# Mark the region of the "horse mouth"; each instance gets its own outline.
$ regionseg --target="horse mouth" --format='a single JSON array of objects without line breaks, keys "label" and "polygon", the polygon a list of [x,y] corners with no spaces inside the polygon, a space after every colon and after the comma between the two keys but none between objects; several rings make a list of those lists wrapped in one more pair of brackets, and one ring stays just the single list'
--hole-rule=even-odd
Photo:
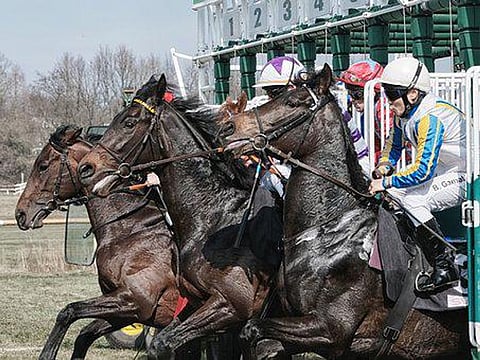
[{"label": "horse mouth", "polygon": [[104,178],[96,183],[93,188],[92,191],[93,194],[100,197],[107,197],[116,184],[117,182],[120,178],[118,175],[109,175]]}]

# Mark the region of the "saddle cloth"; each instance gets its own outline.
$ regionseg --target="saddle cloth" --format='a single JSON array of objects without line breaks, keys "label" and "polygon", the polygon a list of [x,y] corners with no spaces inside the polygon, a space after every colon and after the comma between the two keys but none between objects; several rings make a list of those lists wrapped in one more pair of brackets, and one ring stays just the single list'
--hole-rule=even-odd
[{"label": "saddle cloth", "polygon": [[[379,224],[376,242],[373,247],[369,262],[370,266],[383,272],[385,283],[385,292],[387,297],[392,301],[396,301],[400,293],[402,287],[402,283],[408,267],[408,263],[415,253],[415,246],[409,234],[403,234],[401,235],[394,216],[384,208],[380,207],[378,216]],[[448,288],[440,292],[434,293],[417,293],[417,298],[413,307],[418,310],[426,310],[440,312],[445,311],[456,310],[467,307],[468,302],[467,279],[467,260],[465,248],[465,243],[458,242],[454,244],[459,250],[456,255],[455,263],[459,267],[460,273],[460,279],[457,285]],[[423,257],[423,262],[427,268],[430,267],[427,261]]]}]

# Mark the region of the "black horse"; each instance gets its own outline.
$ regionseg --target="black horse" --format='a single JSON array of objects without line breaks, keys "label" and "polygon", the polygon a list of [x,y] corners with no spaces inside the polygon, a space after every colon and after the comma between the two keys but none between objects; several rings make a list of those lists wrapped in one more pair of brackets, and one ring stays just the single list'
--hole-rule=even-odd
[{"label": "black horse", "polygon": [[[171,158],[180,154],[203,153],[204,157],[189,158],[182,161],[168,161],[161,170],[156,169],[165,193],[165,202],[172,218],[180,252],[181,290],[197,310],[181,322],[175,322],[162,331],[153,344],[159,353],[173,350],[193,339],[226,329],[241,327],[247,319],[259,315],[270,288],[270,283],[276,269],[274,262],[262,261],[247,247],[230,248],[247,205],[249,190],[241,186],[242,165],[235,163],[227,166],[215,157],[205,157],[207,153],[214,154],[209,149],[217,129],[212,114],[206,115],[196,111],[198,104],[180,99],[174,100],[172,104],[161,101],[167,85],[164,75],[158,81],[153,78],[138,91],[131,105],[113,121],[100,142],[80,163],[80,180],[85,185],[97,184],[93,190],[98,194],[105,194],[119,186],[120,175],[128,177],[129,169],[136,163]],[[247,230],[244,242],[250,241]],[[193,123],[192,118],[205,121]],[[216,127],[208,131],[209,126]]]},{"label": "black horse", "polygon": [[[92,198],[86,204],[97,242],[96,263],[99,283],[103,294],[94,298],[68,304],[58,315],[55,324],[40,355],[40,359],[54,359],[71,324],[80,319],[89,318],[95,319],[81,331],[75,342],[72,359],[84,359],[88,349],[95,340],[104,335],[135,322],[157,327],[165,327],[172,321],[179,295],[177,280],[178,251],[162,215],[155,202],[155,193],[148,194],[144,191],[125,191],[112,194],[106,198]],[[62,124],[51,136],[49,143],[45,145],[34,164],[25,189],[18,201],[15,213],[18,226],[23,230],[44,226],[42,220],[66,200],[82,197],[84,190],[77,178],[77,164],[93,147],[81,137],[82,128]],[[200,359],[200,344],[192,344],[177,354],[176,359]]]},{"label": "black horse", "polygon": [[[360,196],[353,195],[354,191],[366,194],[368,189],[357,160],[349,133],[337,104],[329,90],[332,80],[331,69],[326,65],[323,70],[307,79],[308,83],[286,92],[255,110],[236,115],[222,124],[227,131],[223,134],[232,145],[242,145],[242,151],[252,151],[252,142],[257,149],[264,149],[267,143],[314,168],[312,172],[295,166],[287,186],[284,208],[285,256],[285,292],[291,313],[289,317],[250,320],[243,331],[242,338],[253,345],[261,339],[268,338],[280,341],[290,353],[314,351],[330,359],[348,355],[350,351],[371,358],[379,348],[383,324],[389,309],[383,294],[381,275],[368,266],[366,259],[371,249],[377,227],[377,207]],[[399,359],[441,358],[446,359],[465,359],[469,357],[466,311],[459,310],[446,313],[423,312],[411,310],[400,336],[390,352],[390,358]],[[317,176],[315,168],[335,179]],[[340,181],[347,186],[339,186],[335,181]]]}]

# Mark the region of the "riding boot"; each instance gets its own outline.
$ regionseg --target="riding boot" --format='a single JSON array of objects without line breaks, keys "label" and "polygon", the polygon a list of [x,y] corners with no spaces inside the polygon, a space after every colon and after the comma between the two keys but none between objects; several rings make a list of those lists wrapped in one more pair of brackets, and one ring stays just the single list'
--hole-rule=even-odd
[{"label": "riding boot", "polygon": [[435,218],[434,218],[421,225],[417,229],[417,240],[425,255],[428,261],[433,267],[433,271],[427,279],[420,284],[417,284],[417,290],[422,291],[434,291],[456,282],[459,278],[458,271],[454,264],[454,256],[444,243],[438,239],[435,235],[424,226],[425,225],[434,232],[443,237],[443,234]]}]

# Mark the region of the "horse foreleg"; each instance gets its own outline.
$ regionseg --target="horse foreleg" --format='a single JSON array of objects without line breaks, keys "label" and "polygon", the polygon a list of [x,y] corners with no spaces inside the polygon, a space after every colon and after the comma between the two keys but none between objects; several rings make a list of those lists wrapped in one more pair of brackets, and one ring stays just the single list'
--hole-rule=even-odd
[{"label": "horse foreleg", "polygon": [[95,340],[107,334],[120,329],[130,324],[131,323],[127,321],[123,321],[112,324],[106,321],[107,320],[98,319],[93,321],[83,328],[77,338],[76,338],[73,352],[71,360],[83,360],[85,357],[88,350]]},{"label": "horse foreleg", "polygon": [[241,342],[243,347],[248,348],[255,349],[256,345],[260,340],[265,339],[277,340],[283,344],[289,353],[297,353],[322,349],[330,349],[338,343],[332,341],[332,335],[329,328],[325,322],[315,315],[308,315],[301,317],[278,318],[266,319],[253,319],[249,320],[240,333]]},{"label": "horse foreleg", "polygon": [[152,351],[158,355],[168,353],[197,338],[212,334],[219,330],[223,330],[237,323],[242,320],[237,314],[233,305],[229,304],[223,296],[219,295],[213,295],[202,306],[184,321],[175,320],[158,334],[153,341],[152,346]]},{"label": "horse foreleg", "polygon": [[117,296],[108,296],[104,295],[99,297],[83,301],[76,302],[68,304],[65,308],[61,310],[57,316],[55,324],[39,357],[40,360],[46,360],[55,359],[61,344],[67,331],[71,324],[80,319],[87,318],[100,318],[107,319],[111,318],[120,319],[125,319],[126,323],[136,321],[135,315],[137,311],[135,304],[128,302],[121,297]]}]

